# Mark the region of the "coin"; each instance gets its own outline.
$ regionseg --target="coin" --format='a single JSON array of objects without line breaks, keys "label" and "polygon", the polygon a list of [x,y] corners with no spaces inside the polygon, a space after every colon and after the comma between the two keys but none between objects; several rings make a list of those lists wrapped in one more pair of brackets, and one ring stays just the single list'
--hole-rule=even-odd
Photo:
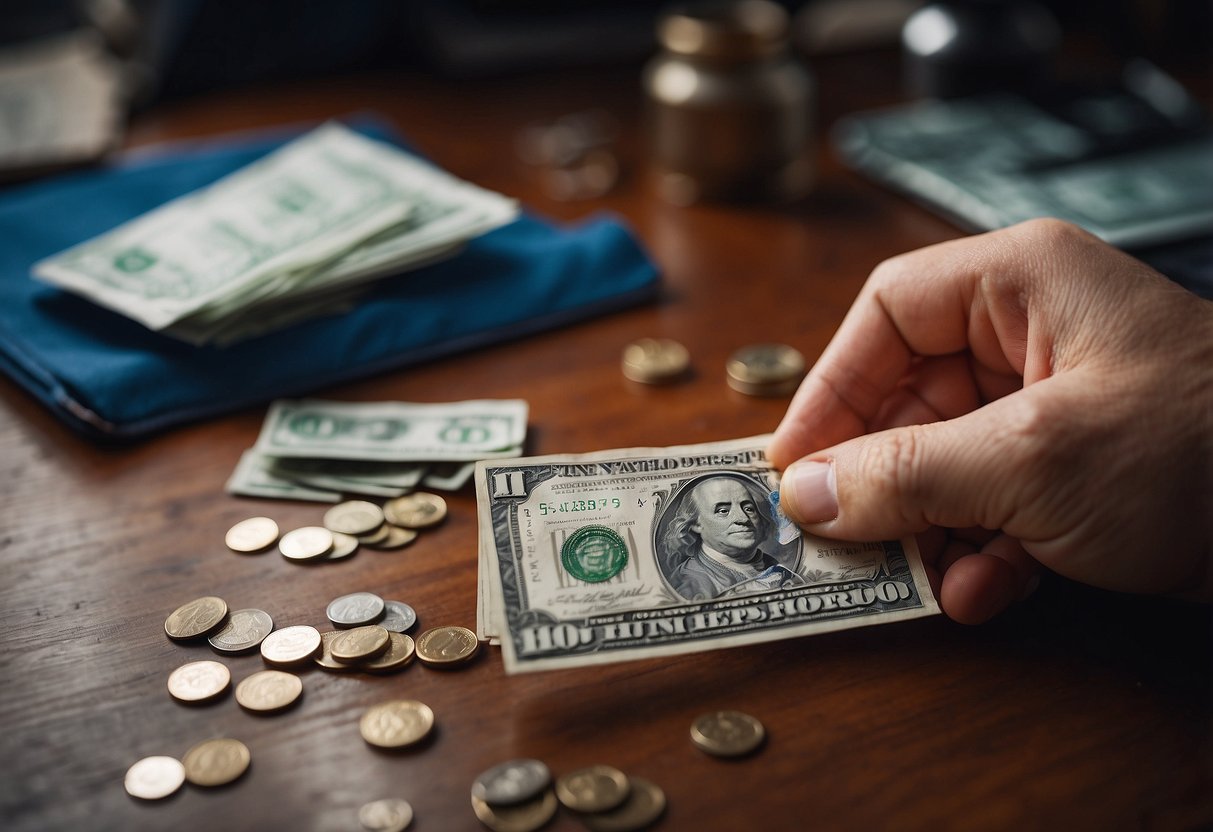
[{"label": "coin", "polygon": [[373,593],[365,592],[356,592],[334,599],[328,606],[326,610],[327,617],[336,627],[344,629],[375,623],[384,613],[385,605],[383,599]]},{"label": "coin", "polygon": [[637,777],[630,777],[631,790],[629,796],[620,806],[607,812],[582,815],[581,820],[593,832],[633,832],[646,828],[655,822],[663,813],[666,807],[666,798],[662,789],[648,780]]},{"label": "coin", "polygon": [[413,529],[408,529],[391,524],[385,524],[383,528],[388,532],[383,538],[368,542],[364,545],[375,549],[386,550],[402,548],[413,542],[418,536],[418,532]]},{"label": "coin", "polygon": [[209,644],[220,653],[237,654],[253,650],[273,631],[273,621],[269,614],[259,609],[243,609],[231,613],[227,623],[208,639]]},{"label": "coin", "polygon": [[167,687],[172,698],[185,703],[198,704],[213,700],[225,693],[232,679],[227,665],[211,660],[202,660],[188,663],[177,668],[168,676]]},{"label": "coin", "polygon": [[378,624],[391,632],[404,633],[417,624],[417,614],[411,606],[402,602],[387,599],[385,603],[385,611],[383,619]]},{"label": "coin", "polygon": [[425,492],[416,492],[388,501],[384,507],[384,514],[389,523],[411,529],[422,529],[436,525],[444,520],[447,514],[446,500],[437,495]]},{"label": "coin", "polygon": [[362,500],[352,500],[335,505],[325,512],[323,519],[323,526],[332,531],[352,535],[363,535],[374,531],[384,522],[383,510],[376,504]]},{"label": "coin", "polygon": [[356,536],[359,542],[364,545],[372,546],[376,543],[387,539],[390,534],[391,525],[385,522],[377,529],[370,533]]},{"label": "coin", "polygon": [[314,526],[309,526],[295,529],[283,535],[279,543],[279,550],[284,557],[296,561],[306,561],[315,559],[325,556],[332,550],[334,543],[332,533],[326,528]]},{"label": "coin", "polygon": [[322,559],[326,561],[333,561],[346,558],[353,555],[357,550],[359,546],[359,541],[357,537],[339,532],[332,532],[332,536],[334,541],[333,549]]},{"label": "coin", "polygon": [[146,800],[162,799],[175,793],[185,781],[185,769],[181,762],[174,758],[166,756],[149,756],[138,761],[129,768],[124,779],[124,787],[128,794],[134,797]]},{"label": "coin", "polygon": [[513,806],[495,807],[474,796],[471,799],[473,810],[479,820],[495,832],[533,832],[548,823],[555,814],[558,807],[557,799],[551,790],[546,790],[538,797],[526,803]]},{"label": "coin", "polygon": [[547,766],[539,760],[523,758],[506,761],[486,770],[476,777],[471,788],[471,795],[495,807],[514,805],[532,800],[539,796],[551,784],[551,773]]},{"label": "coin", "polygon": [[374,832],[403,832],[409,825],[413,818],[413,809],[409,803],[401,799],[382,799],[363,804],[358,813],[359,821],[364,829]]},{"label": "coin", "polygon": [[169,638],[176,640],[188,640],[206,636],[219,629],[228,614],[228,605],[221,599],[214,596],[205,596],[189,602],[181,606],[168,616],[164,624],[165,631]]},{"label": "coin", "polygon": [[321,640],[319,632],[313,627],[305,625],[297,625],[278,630],[270,634],[261,642],[260,651],[265,663],[282,667],[290,667],[310,659],[321,649]]},{"label": "coin", "polygon": [[702,715],[693,722],[690,731],[692,742],[701,749],[716,756],[732,757],[746,755],[760,746],[765,737],[765,730],[761,722],[752,716],[735,710],[720,710]]},{"label": "coin", "polygon": [[191,784],[208,787],[224,785],[240,777],[248,768],[250,761],[250,752],[242,742],[234,739],[212,739],[200,743],[191,748],[182,759],[186,778]]},{"label": "coin", "polygon": [[388,631],[376,625],[368,625],[345,630],[331,641],[330,650],[332,658],[337,661],[349,663],[358,663],[378,656],[387,650],[390,644],[390,637]]},{"label": "coin", "polygon": [[471,659],[478,652],[479,642],[475,633],[465,627],[445,626],[430,629],[421,634],[416,640],[417,657],[426,665],[441,667],[450,667],[463,664]]},{"label": "coin", "polygon": [[388,749],[402,748],[419,742],[429,734],[434,724],[434,715],[429,707],[417,700],[393,700],[373,706],[364,713],[359,724],[360,733],[366,742],[377,747]]},{"label": "coin", "polygon": [[296,675],[276,670],[263,670],[254,673],[242,680],[235,689],[235,698],[239,705],[247,710],[259,713],[270,713],[283,710],[295,703],[303,692],[302,680]]},{"label": "coin", "polygon": [[278,539],[279,528],[276,522],[270,518],[257,516],[241,521],[230,528],[225,537],[225,543],[231,550],[241,553],[255,553],[267,549]]},{"label": "coin", "polygon": [[729,386],[741,393],[754,396],[774,396],[785,395],[794,391],[805,373],[805,362],[801,353],[792,347],[778,344],[758,344],[741,348],[731,355],[726,364],[726,373]]},{"label": "coin", "polygon": [[358,667],[363,670],[374,673],[389,673],[402,669],[412,662],[415,656],[415,647],[413,639],[409,636],[394,632],[389,632],[390,643],[387,651],[372,660],[359,663]]},{"label": "coin", "polygon": [[679,342],[669,339],[642,338],[628,345],[623,352],[622,363],[622,371],[625,377],[635,382],[647,384],[658,384],[673,381],[685,375],[690,365],[690,356],[685,347]]},{"label": "coin", "polygon": [[358,669],[355,665],[338,662],[331,657],[331,641],[345,631],[329,631],[321,633],[322,645],[321,651],[317,653],[314,659],[315,664],[328,671],[346,672]]},{"label": "coin", "polygon": [[621,805],[627,798],[630,790],[629,779],[618,769],[605,765],[594,765],[568,773],[557,780],[555,788],[556,796],[563,805],[574,811],[586,813],[607,811]]}]

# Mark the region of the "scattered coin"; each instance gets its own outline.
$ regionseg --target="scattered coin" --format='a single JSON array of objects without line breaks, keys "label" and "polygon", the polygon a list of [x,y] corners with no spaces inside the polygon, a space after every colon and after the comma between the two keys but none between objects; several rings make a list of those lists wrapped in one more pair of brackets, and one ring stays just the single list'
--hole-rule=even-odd
[{"label": "scattered coin", "polygon": [[228,605],[221,599],[214,596],[205,596],[186,603],[174,611],[165,621],[165,631],[169,638],[176,640],[189,640],[210,635],[222,625],[228,614]]},{"label": "scattered coin", "polygon": [[352,500],[335,505],[324,514],[323,526],[331,531],[352,535],[364,535],[372,532],[381,526],[384,520],[383,510],[376,504],[362,500]]},{"label": "scattered coin", "polygon": [[357,537],[339,532],[333,532],[332,535],[334,542],[333,549],[322,559],[326,561],[333,561],[343,559],[353,555],[357,550],[359,546],[359,541]]},{"label": "scattered coin", "polygon": [[761,722],[752,716],[738,711],[730,710],[721,710],[702,715],[693,722],[690,731],[692,740],[697,747],[713,755],[728,757],[740,756],[750,753],[760,746],[765,737],[765,729]]},{"label": "scattered coin", "polygon": [[686,348],[679,342],[669,339],[643,338],[628,345],[623,352],[622,371],[625,377],[636,382],[646,384],[659,384],[673,381],[685,375],[690,365],[690,356]]},{"label": "scattered coin", "polygon": [[409,529],[422,529],[437,525],[444,520],[447,514],[446,502],[442,497],[428,492],[415,492],[411,494],[389,500],[384,507],[384,514],[389,523]]},{"label": "scattered coin", "polygon": [[729,386],[741,393],[753,396],[779,396],[794,392],[805,372],[805,362],[801,353],[792,347],[778,344],[760,344],[744,347],[734,353],[727,361],[726,372]]},{"label": "scattered coin", "polygon": [[483,824],[496,832],[533,832],[548,823],[555,814],[558,807],[557,799],[551,790],[545,790],[540,796],[526,803],[510,806],[495,807],[473,796],[471,802],[475,815]]},{"label": "scattered coin", "polygon": [[534,800],[551,785],[551,773],[547,766],[539,760],[522,758],[506,761],[482,772],[474,781],[471,790],[471,796],[495,807],[514,805]]},{"label": "scattered coin", "polygon": [[190,704],[199,704],[216,699],[228,690],[231,679],[230,672],[226,665],[212,660],[202,660],[188,663],[177,668],[168,676],[167,687],[170,695],[179,701]]},{"label": "scattered coin", "polygon": [[385,522],[377,529],[370,533],[356,536],[360,544],[371,546],[388,538],[390,534],[391,524]]},{"label": "scattered coin", "polygon": [[389,632],[390,643],[387,651],[376,658],[359,663],[358,668],[373,673],[389,673],[402,669],[412,662],[415,656],[415,645],[413,639],[409,636],[394,632]]},{"label": "scattered coin", "polygon": [[284,557],[296,561],[308,561],[323,557],[331,551],[334,545],[332,533],[326,528],[314,526],[309,526],[292,530],[283,535],[279,543],[279,550]]},{"label": "scattered coin", "polygon": [[185,769],[181,762],[174,758],[166,756],[149,756],[138,761],[129,768],[124,779],[124,787],[128,794],[134,797],[146,800],[155,800],[167,797],[175,793],[185,781]]},{"label": "scattered coin", "polygon": [[230,654],[238,654],[254,650],[273,630],[273,620],[269,614],[259,609],[243,609],[231,613],[227,623],[208,639],[209,644],[218,652]]},{"label": "scattered coin", "polygon": [[265,663],[281,667],[291,667],[313,658],[320,649],[322,644],[319,632],[315,628],[305,625],[297,625],[278,630],[270,634],[261,642],[260,651]]},{"label": "scattered coin", "polygon": [[401,799],[381,799],[364,804],[359,810],[358,817],[363,828],[372,832],[403,832],[410,824],[413,818],[413,809],[409,803]]},{"label": "scattered coin", "polygon": [[207,787],[224,785],[238,779],[247,769],[250,762],[250,752],[242,742],[234,739],[213,739],[202,742],[190,749],[182,759],[186,779],[192,784]]},{"label": "scattered coin", "polygon": [[365,592],[356,592],[334,599],[328,606],[326,610],[327,617],[336,627],[344,629],[376,623],[386,610],[383,599],[373,593]]},{"label": "scattered coin", "polygon": [[378,625],[368,625],[345,630],[332,640],[330,648],[331,655],[334,660],[347,663],[357,663],[375,658],[385,652],[391,643],[388,631]]},{"label": "scattered coin", "polygon": [[383,550],[388,550],[402,548],[415,541],[419,533],[413,529],[408,529],[391,524],[384,524],[387,534],[381,539],[366,543],[367,547]]},{"label": "scattered coin", "polygon": [[434,718],[432,709],[417,700],[393,700],[373,706],[366,711],[359,722],[360,732],[366,742],[377,747],[388,749],[396,749],[415,744],[425,738],[433,728]]},{"label": "scattered coin", "polygon": [[467,628],[454,626],[444,626],[430,629],[421,634],[416,640],[417,657],[426,665],[438,667],[452,667],[466,663],[478,652],[479,644],[476,634]]},{"label": "scattered coin", "polygon": [[378,624],[391,632],[405,633],[417,624],[417,614],[411,606],[402,602],[387,599],[385,603],[385,611],[383,619]]},{"label": "scattered coin", "polygon": [[314,662],[323,669],[336,672],[347,672],[359,669],[354,665],[338,662],[331,656],[331,641],[345,631],[329,631],[321,633],[322,643],[322,648],[314,658]]},{"label": "scattered coin", "polygon": [[555,788],[556,796],[563,805],[572,810],[583,813],[596,813],[608,811],[621,805],[628,797],[631,783],[625,774],[614,767],[603,765],[595,765],[568,773],[557,780]]},{"label": "scattered coin", "polygon": [[637,777],[630,777],[631,790],[629,796],[620,806],[607,812],[583,815],[581,819],[592,832],[635,832],[646,828],[655,822],[664,813],[666,806],[666,798],[662,789],[650,781]]},{"label": "scattered coin", "polygon": [[235,689],[235,698],[239,705],[247,710],[259,713],[272,713],[286,709],[297,701],[303,690],[302,680],[296,675],[276,670],[264,670],[253,673],[240,682]]},{"label": "scattered coin", "polygon": [[230,528],[225,537],[225,542],[229,549],[241,553],[255,553],[267,549],[277,541],[279,534],[279,527],[275,521],[267,517],[253,517],[239,522]]}]

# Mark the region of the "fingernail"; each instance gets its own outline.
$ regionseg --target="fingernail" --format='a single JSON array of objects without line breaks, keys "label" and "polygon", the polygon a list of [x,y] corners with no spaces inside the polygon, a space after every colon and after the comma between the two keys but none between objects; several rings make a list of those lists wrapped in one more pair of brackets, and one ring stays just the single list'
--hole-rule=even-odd
[{"label": "fingernail", "polygon": [[790,517],[801,523],[816,523],[835,519],[839,512],[833,463],[813,461],[797,462],[787,468],[781,482],[780,502]]}]

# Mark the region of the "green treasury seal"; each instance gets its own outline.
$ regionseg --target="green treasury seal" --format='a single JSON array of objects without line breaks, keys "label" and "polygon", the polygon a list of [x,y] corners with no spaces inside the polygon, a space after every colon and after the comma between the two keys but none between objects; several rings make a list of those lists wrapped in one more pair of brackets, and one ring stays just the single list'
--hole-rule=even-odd
[{"label": "green treasury seal", "polygon": [[580,528],[568,537],[561,548],[561,561],[567,571],[577,579],[593,583],[606,581],[620,573],[627,564],[628,554],[624,541],[619,534],[609,527],[598,525],[589,525]]}]

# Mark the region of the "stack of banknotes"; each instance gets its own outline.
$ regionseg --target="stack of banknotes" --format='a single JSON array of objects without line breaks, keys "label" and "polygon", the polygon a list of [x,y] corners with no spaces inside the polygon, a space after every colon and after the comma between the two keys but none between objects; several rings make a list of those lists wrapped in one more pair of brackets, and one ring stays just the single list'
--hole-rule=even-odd
[{"label": "stack of banknotes", "polygon": [[254,448],[245,451],[227,485],[229,494],[338,503],[346,495],[392,498],[420,489],[457,490],[471,478],[475,460],[521,457],[529,408],[524,400],[479,400],[433,404],[394,402],[357,403],[316,400],[278,400],[271,405]]},{"label": "stack of banknotes", "polygon": [[203,189],[176,199],[104,234],[35,264],[35,275],[166,334],[194,344],[228,344],[316,316],[347,310],[372,282],[452,255],[467,241],[517,217],[515,201],[466,183],[399,149],[331,122]]},{"label": "stack of banknotes", "polygon": [[779,474],[765,459],[766,436],[727,442],[666,448],[638,448],[586,454],[483,461],[476,465],[479,532],[478,635],[501,642],[507,673],[563,668],[713,649],[909,619],[938,612],[914,539],[865,543],[839,542],[810,536],[791,523],[779,508]]}]

